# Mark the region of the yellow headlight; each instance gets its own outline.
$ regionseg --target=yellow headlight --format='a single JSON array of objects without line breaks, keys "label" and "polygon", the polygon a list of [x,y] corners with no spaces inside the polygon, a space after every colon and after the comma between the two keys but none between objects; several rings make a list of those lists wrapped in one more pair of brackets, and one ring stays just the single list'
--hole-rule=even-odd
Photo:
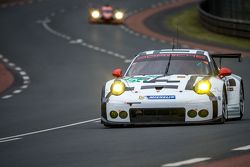
[{"label": "yellow headlight", "polygon": [[115,17],[118,21],[119,20],[123,19],[124,15],[124,13],[120,11],[118,11],[115,13]]},{"label": "yellow headlight", "polygon": [[91,13],[92,18],[96,19],[100,17],[100,12],[97,10],[93,10]]},{"label": "yellow headlight", "polygon": [[202,80],[198,82],[195,86],[195,92],[198,94],[208,94],[210,92],[211,86],[211,82],[210,84],[209,80]]},{"label": "yellow headlight", "polygon": [[111,90],[112,94],[118,96],[122,94],[123,92],[124,94],[125,89],[125,85],[122,81],[118,80],[114,81],[114,82],[111,86]]}]

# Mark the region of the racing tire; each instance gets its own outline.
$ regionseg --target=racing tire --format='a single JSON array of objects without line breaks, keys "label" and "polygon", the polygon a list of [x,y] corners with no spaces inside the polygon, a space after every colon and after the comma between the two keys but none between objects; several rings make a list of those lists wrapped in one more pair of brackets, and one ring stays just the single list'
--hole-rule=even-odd
[{"label": "racing tire", "polygon": [[109,124],[103,123],[104,126],[108,128],[112,128],[113,126]]},{"label": "racing tire", "polygon": [[223,89],[222,102],[222,117],[220,121],[220,123],[224,124],[226,120],[225,114],[227,113],[228,116],[227,109],[227,98],[225,88]]},{"label": "racing tire", "polygon": [[239,107],[240,105],[239,109],[240,115],[239,120],[241,120],[244,114],[244,92],[243,87],[241,84],[240,90],[240,94]]},{"label": "racing tire", "polygon": [[120,128],[124,126],[122,125],[115,125],[104,123],[102,124],[107,128]]}]

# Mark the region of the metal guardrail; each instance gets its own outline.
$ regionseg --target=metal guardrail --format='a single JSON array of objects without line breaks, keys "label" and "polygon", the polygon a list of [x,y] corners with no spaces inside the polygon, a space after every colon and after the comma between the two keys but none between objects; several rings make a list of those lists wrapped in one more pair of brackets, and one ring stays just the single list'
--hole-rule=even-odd
[{"label": "metal guardrail", "polygon": [[208,29],[215,32],[223,34],[235,36],[239,37],[250,38],[250,21],[240,20],[224,18],[213,15],[207,12],[206,13],[207,5],[206,1],[207,0],[203,1],[198,5],[199,14],[201,23]]}]

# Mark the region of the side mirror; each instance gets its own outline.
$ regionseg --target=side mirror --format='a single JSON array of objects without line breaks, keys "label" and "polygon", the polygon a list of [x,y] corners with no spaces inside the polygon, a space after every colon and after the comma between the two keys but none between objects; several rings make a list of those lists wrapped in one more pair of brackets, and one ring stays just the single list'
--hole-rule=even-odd
[{"label": "side mirror", "polygon": [[232,73],[231,69],[227,68],[223,67],[225,68],[221,68],[219,72],[219,77],[222,78],[226,76],[228,76],[232,74]]},{"label": "side mirror", "polygon": [[112,74],[113,76],[118,78],[123,76],[122,71],[122,69],[118,68],[114,70],[113,70]]}]

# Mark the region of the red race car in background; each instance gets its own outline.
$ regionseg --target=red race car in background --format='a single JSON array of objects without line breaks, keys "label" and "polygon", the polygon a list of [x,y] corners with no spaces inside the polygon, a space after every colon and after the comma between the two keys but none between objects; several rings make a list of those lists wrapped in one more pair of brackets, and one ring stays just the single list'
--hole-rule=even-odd
[{"label": "red race car in background", "polygon": [[124,22],[124,11],[122,10],[115,9],[110,5],[105,5],[99,8],[93,8],[89,9],[89,23],[101,23],[118,24],[123,24]]}]

